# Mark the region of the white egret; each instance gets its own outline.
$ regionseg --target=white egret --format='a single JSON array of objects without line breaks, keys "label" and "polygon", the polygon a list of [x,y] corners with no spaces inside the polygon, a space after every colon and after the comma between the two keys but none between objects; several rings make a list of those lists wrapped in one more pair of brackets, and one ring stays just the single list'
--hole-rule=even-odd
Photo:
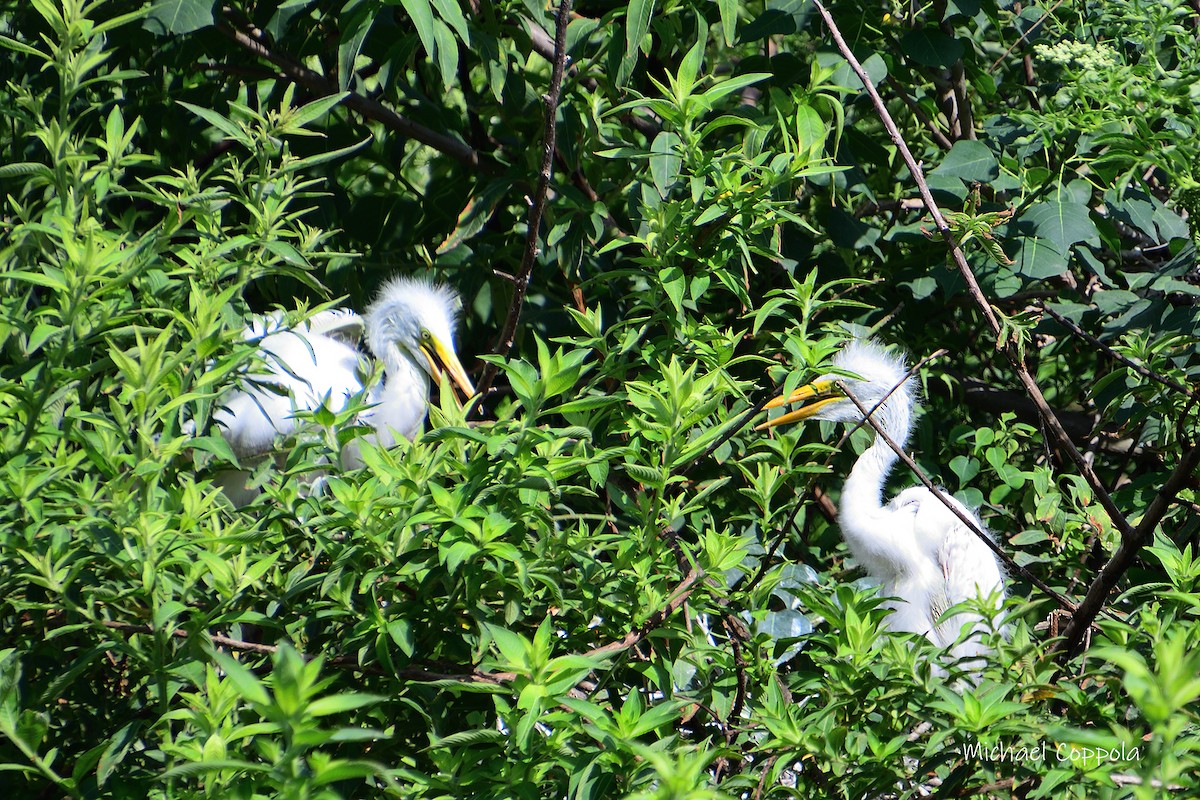
[{"label": "white egret", "polygon": [[[949,607],[976,597],[994,605],[998,615],[1005,591],[1004,575],[995,553],[924,485],[903,490],[884,506],[882,499],[885,480],[899,458],[882,436],[877,435],[871,446],[859,457],[843,486],[839,506],[839,523],[850,551],[871,577],[880,581],[891,611],[886,624],[893,630],[920,633],[941,647],[950,647],[954,659],[969,658],[987,652],[981,637],[990,624],[980,614],[965,610],[946,616]],[[760,425],[759,429],[811,418],[838,422],[861,423],[865,416],[846,393],[852,394],[893,441],[903,447],[909,439],[918,392],[902,358],[890,355],[874,341],[854,340],[832,359],[837,372],[824,375],[788,396],[774,399],[768,409],[806,401],[812,402]],[[979,517],[947,494],[947,499],[985,531]],[[955,644],[968,624],[972,633]]]},{"label": "white egret", "polygon": [[[297,412],[313,412],[324,405],[335,412],[345,410],[351,398],[362,393],[371,370],[369,360],[352,344],[365,334],[366,344],[383,365],[383,381],[371,387],[365,399],[372,405],[358,420],[375,431],[367,436],[386,448],[402,437],[412,440],[420,431],[427,413],[430,378],[439,382],[444,372],[468,398],[475,391],[455,352],[453,338],[459,301],[456,293],[447,286],[413,278],[395,278],[384,285],[363,318],[345,309],[324,312],[294,328],[271,329],[280,322],[278,315],[256,322],[246,331],[246,339],[259,339],[264,370],[248,376],[248,385],[224,397],[213,417],[238,459],[253,461],[273,453],[278,437],[293,434],[298,428]],[[343,463],[348,467],[362,466],[358,448],[352,443],[343,449]],[[247,499],[235,482],[221,481],[235,503]]]}]

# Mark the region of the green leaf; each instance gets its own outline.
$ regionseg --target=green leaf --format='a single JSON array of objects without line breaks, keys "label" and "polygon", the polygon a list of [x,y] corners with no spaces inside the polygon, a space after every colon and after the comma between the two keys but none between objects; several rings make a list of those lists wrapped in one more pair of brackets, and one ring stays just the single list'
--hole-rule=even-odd
[{"label": "green leaf", "polygon": [[677,312],[682,310],[682,301],[684,292],[686,288],[686,279],[680,267],[669,267],[659,271],[659,279],[664,290],[667,294]]},{"label": "green leaf", "polygon": [[311,101],[293,112],[287,119],[291,128],[304,128],[310,123],[325,116],[348,96],[349,92],[341,92]]},{"label": "green leaf", "polygon": [[337,52],[338,88],[343,91],[349,88],[356,75],[356,63],[370,31],[375,18],[374,14],[368,13],[351,16],[344,13],[341,34]]},{"label": "green leaf", "polygon": [[176,101],[182,106],[226,135],[226,137],[252,147],[254,143],[250,136],[236,123],[213,110],[181,101]]},{"label": "green leaf", "polygon": [[999,164],[995,156],[985,143],[975,140],[960,140],[955,143],[937,168],[931,171],[931,175],[938,175],[958,178],[966,183],[985,183],[995,180],[999,175]]},{"label": "green leaf", "polygon": [[48,167],[43,164],[32,162],[17,162],[0,166],[0,179],[13,178],[26,178],[33,175],[37,175],[45,180],[53,180],[54,172]]},{"label": "green leaf", "polygon": [[650,21],[654,11],[655,0],[631,0],[626,13],[626,38],[624,55],[621,61],[617,79],[617,86],[623,85],[631,74],[640,54],[643,40],[648,32]]},{"label": "green leaf", "polygon": [[966,48],[962,41],[937,29],[926,26],[909,32],[901,40],[901,50],[920,65],[928,67],[949,67],[962,59]]},{"label": "green leaf", "polygon": [[737,22],[737,14],[739,6],[738,0],[718,0],[718,5],[721,19],[723,36],[726,46],[733,46]]},{"label": "green leaf", "polygon": [[158,0],[150,7],[143,24],[144,29],[160,35],[169,34],[177,36],[214,25],[213,9],[216,0]]},{"label": "green leaf", "polygon": [[458,43],[449,27],[440,20],[434,20],[434,33],[437,44],[436,49],[437,64],[445,87],[448,91],[453,87],[458,78],[457,74],[459,59]]},{"label": "green leaf", "polygon": [[713,86],[700,96],[710,104],[715,104],[716,100],[738,91],[748,86],[762,81],[772,77],[771,73],[750,73],[734,77]]},{"label": "green leaf", "polygon": [[456,0],[432,0],[434,6],[443,21],[453,28],[464,45],[470,46],[470,35],[466,20]]},{"label": "green leaf", "polygon": [[1044,279],[1060,275],[1067,269],[1068,261],[1065,255],[1042,238],[1031,236],[1019,240],[1019,249],[1011,257],[1014,263],[1010,266],[1014,271],[1031,279]]},{"label": "green leaf", "polygon": [[738,40],[743,43],[754,42],[772,35],[788,35],[804,28],[813,8],[809,0],[767,0],[766,7],[763,13],[742,28]]},{"label": "green leaf", "polygon": [[52,61],[51,57],[31,46],[6,36],[0,35],[0,46],[4,47],[11,50],[36,57],[44,61]]},{"label": "green leaf", "polygon": [[460,749],[482,744],[502,744],[507,738],[506,734],[498,730],[486,728],[481,729],[462,731],[437,739],[430,744],[430,749],[443,749],[447,748]]},{"label": "green leaf", "polygon": [[527,668],[529,643],[519,635],[505,628],[485,623],[483,627],[496,645],[507,666],[521,671]]},{"label": "green leaf", "polygon": [[663,131],[656,136],[651,145],[651,150],[653,154],[650,159],[651,174],[656,188],[660,196],[665,198],[678,179],[683,160],[679,154],[681,141],[678,135],[672,132]]},{"label": "green leaf", "polygon": [[269,706],[271,699],[261,681],[246,667],[227,653],[218,651],[214,655],[215,659],[225,672],[228,680],[232,683],[241,697],[257,706]]},{"label": "green leaf", "polygon": [[400,0],[401,4],[413,22],[423,47],[430,58],[435,58],[437,54],[438,43],[434,25],[435,21],[429,0]]},{"label": "green leaf", "polygon": [[[337,759],[326,763],[322,763],[314,770],[313,779],[313,786],[323,786],[333,783],[351,780],[360,780],[375,775],[385,775],[388,771],[384,766],[366,760],[353,760]],[[381,738],[378,734],[371,739]]]},{"label": "green leaf", "polygon": [[380,695],[353,692],[339,694],[316,699],[309,703],[306,710],[311,716],[318,717],[344,713],[362,707],[382,702],[388,698]]},{"label": "green leaf", "polygon": [[1054,201],[1044,201],[1031,206],[1020,220],[1033,224],[1038,236],[1044,239],[1061,253],[1065,253],[1072,244],[1081,242],[1098,244],[1098,231],[1086,205]]}]

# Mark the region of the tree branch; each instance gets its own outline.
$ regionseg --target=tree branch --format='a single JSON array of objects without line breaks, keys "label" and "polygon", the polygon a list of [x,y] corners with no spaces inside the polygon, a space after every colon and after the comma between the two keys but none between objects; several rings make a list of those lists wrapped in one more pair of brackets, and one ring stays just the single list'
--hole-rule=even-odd
[{"label": "tree branch", "polygon": [[704,570],[694,566],[679,584],[673,589],[666,605],[653,613],[642,625],[626,634],[622,639],[583,653],[585,657],[601,656],[624,651],[634,646],[643,640],[683,604],[691,595],[697,582],[705,577]]},{"label": "tree branch", "polygon": [[895,94],[907,105],[919,122],[927,128],[935,142],[942,148],[948,150],[954,145],[949,138],[939,129],[934,121],[907,92],[904,87],[890,74],[885,77],[885,81]]},{"label": "tree branch", "polygon": [[[357,93],[350,92],[343,103],[364,117],[382,123],[389,129],[442,152],[470,168],[489,174],[498,174],[501,170],[498,164],[488,159],[484,159],[472,148],[460,140],[428,128],[404,117],[378,102]],[[276,52],[268,46],[261,31],[248,24],[245,30],[235,27],[230,23],[217,23],[216,29],[247,51],[274,64],[281,69],[282,76],[321,97],[340,93],[339,84],[292,60],[289,56]]]},{"label": "tree branch", "polygon": [[1200,466],[1200,446],[1194,445],[1185,451],[1175,469],[1153,499],[1141,521],[1129,537],[1124,537],[1113,556],[1103,568],[1090,587],[1072,617],[1056,649],[1064,660],[1072,657],[1078,650],[1085,632],[1102,609],[1111,591],[1135,559],[1139,551],[1152,537],[1154,532],[1174,501],[1179,491]]},{"label": "tree branch", "polygon": [[[506,320],[493,354],[504,357],[509,352],[513,344],[517,327],[536,258],[540,251],[540,226],[546,203],[556,147],[556,119],[566,59],[566,37],[572,0],[561,0],[556,17],[556,32],[551,80],[548,92],[543,98],[546,109],[541,166],[528,220],[525,251],[519,271],[514,277],[514,292]],[[477,385],[477,394],[487,396],[499,368],[497,364],[488,362]]]},{"label": "tree branch", "polygon": [[1147,379],[1155,381],[1165,387],[1182,394],[1193,401],[1200,402],[1200,392],[1195,391],[1171,379],[1156,373],[1144,366],[1120,354],[1096,337],[1085,331],[1071,321],[1047,306],[1043,304],[1041,309],[1066,328],[1074,335],[1084,340],[1110,357],[1125,365]]},{"label": "tree branch", "polygon": [[[371,674],[393,677],[409,681],[426,682],[448,680],[471,683],[487,683],[499,685],[515,679],[515,673],[490,673],[477,669],[466,672],[450,674],[430,671],[417,668],[405,668],[393,671],[388,671],[373,665],[361,665],[357,660],[340,657],[327,660],[328,665],[336,668]],[[272,655],[278,651],[278,646],[244,641],[217,634],[205,633],[209,640],[215,645],[234,651],[255,653],[261,655]],[[101,622],[105,628],[131,634],[156,634],[157,630],[148,625],[105,620]],[[193,634],[182,629],[164,631],[173,638],[190,639]],[[304,660],[311,660],[313,656],[301,653]]]},{"label": "tree branch", "polygon": [[[475,668],[455,673],[437,672],[419,668],[405,668],[397,670],[385,670],[375,665],[362,665],[355,659],[347,657],[335,657],[325,663],[336,668],[418,682],[450,681],[501,685],[512,682],[518,675],[513,672],[489,672]],[[598,657],[622,652],[634,646],[643,640],[686,602],[693,592],[696,584],[706,576],[700,567],[694,567],[671,591],[666,605],[652,613],[643,624],[633,629],[621,639],[592,649],[581,654],[586,657]],[[215,645],[234,651],[255,653],[261,655],[272,655],[278,651],[278,646],[244,641],[217,634],[206,633],[207,638]],[[159,631],[148,625],[105,620],[101,622],[103,627],[124,633],[153,635]],[[162,630],[173,638],[188,640],[194,634],[182,629]],[[302,659],[311,660],[313,656],[301,653]]]}]

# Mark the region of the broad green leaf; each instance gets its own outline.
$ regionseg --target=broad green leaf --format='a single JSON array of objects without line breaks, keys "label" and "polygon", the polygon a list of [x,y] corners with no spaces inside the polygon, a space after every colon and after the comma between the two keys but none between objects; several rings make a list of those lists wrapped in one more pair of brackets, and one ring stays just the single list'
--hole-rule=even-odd
[{"label": "broad green leaf", "polygon": [[344,8],[341,22],[342,30],[337,52],[338,88],[343,91],[348,89],[356,75],[356,64],[376,16],[371,13],[354,13],[357,8],[347,14]]},{"label": "broad green leaf", "polygon": [[292,128],[302,128],[315,121],[324,117],[347,96],[346,91],[315,100],[295,110],[290,116],[288,122]]},{"label": "broad green leaf", "polygon": [[466,20],[458,3],[454,0],[431,0],[441,19],[452,28],[464,45],[469,47],[471,43],[469,31]]},{"label": "broad green leaf", "polygon": [[679,153],[679,148],[681,144],[680,138],[673,132],[663,131],[657,135],[651,145],[651,150],[653,154],[650,159],[651,172],[655,186],[660,196],[665,198],[677,181],[682,163],[682,159]]},{"label": "broad green leaf", "polygon": [[458,216],[456,227],[436,249],[437,255],[442,255],[469,240],[483,229],[511,188],[511,184],[506,179],[488,183],[474,193]]},{"label": "broad green leaf", "polygon": [[449,27],[439,19],[433,21],[435,39],[437,43],[436,52],[438,67],[446,89],[450,90],[456,82],[459,58],[458,43]]},{"label": "broad green leaf", "polygon": [[911,31],[902,38],[900,44],[904,53],[920,65],[928,67],[949,67],[962,58],[966,48],[962,41],[935,28],[927,26]]},{"label": "broad green leaf", "polygon": [[210,26],[214,24],[213,9],[215,5],[214,0],[156,0],[147,13],[143,25],[145,29],[158,34],[170,34],[176,36],[189,33]]},{"label": "broad green leaf", "polygon": [[1020,220],[1032,224],[1040,238],[1044,239],[1062,253],[1066,253],[1071,245],[1082,242],[1090,244],[1098,242],[1098,232],[1087,207],[1083,205],[1052,201],[1043,201],[1030,207]]},{"label": "broad green leaf", "polygon": [[737,76],[713,86],[702,94],[702,98],[710,104],[715,104],[715,101],[732,93],[739,91],[747,86],[757,83],[772,77],[770,73],[750,73]]},{"label": "broad green leaf", "polygon": [[721,19],[723,36],[726,46],[733,46],[737,22],[737,15],[739,4],[737,0],[718,0],[718,5]]},{"label": "broad green leaf", "polygon": [[181,101],[176,101],[182,106],[223,133],[229,138],[249,146],[253,146],[253,141],[242,127],[228,118],[211,109],[205,108]]},{"label": "broad green leaf", "polygon": [[334,714],[340,714],[369,705],[376,704],[385,700],[384,696],[364,693],[350,692],[319,698],[310,702],[307,706],[306,710],[309,715],[316,717],[328,716]]},{"label": "broad green leaf", "polygon": [[626,37],[624,54],[621,60],[616,83],[621,86],[629,77],[640,55],[643,41],[649,29],[650,21],[654,11],[655,0],[631,0],[626,13]]},{"label": "broad green leaf", "polygon": [[437,58],[438,43],[434,25],[435,21],[429,0],[398,0],[412,20],[422,44],[428,56],[432,59]]},{"label": "broad green leaf", "polygon": [[967,183],[987,183],[999,177],[999,163],[989,147],[981,141],[973,140],[960,140],[955,143],[939,165],[930,174],[958,178]]}]

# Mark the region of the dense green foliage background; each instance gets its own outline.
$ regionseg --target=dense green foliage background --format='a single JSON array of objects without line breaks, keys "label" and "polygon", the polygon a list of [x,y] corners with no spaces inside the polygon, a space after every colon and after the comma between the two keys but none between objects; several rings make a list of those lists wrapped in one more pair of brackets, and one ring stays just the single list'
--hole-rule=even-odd
[{"label": "dense green foliage background", "polygon": [[[1186,1],[833,3],[829,10],[885,99],[1003,328],[999,343],[951,262],[893,141],[809,2],[670,0],[578,4],[571,14],[550,192],[513,351],[493,357],[521,268],[541,153],[557,9],[507,0],[355,0],[333,3],[2,1],[0,10],[0,766],[10,793],[30,797],[869,797],[888,796],[1155,797],[1192,790],[1200,770],[1200,564],[1196,436],[1200,276],[1193,243],[1200,88],[1199,13]],[[1137,556],[1076,656],[1054,649],[1071,614],[1023,576],[1013,574],[1010,632],[973,688],[936,673],[927,641],[881,633],[879,599],[846,559],[830,497],[871,434],[818,425],[756,434],[749,413],[777,387],[811,380],[845,338],[870,332],[921,359],[927,407],[912,445],[919,465],[979,512],[1028,574],[1077,603],[1119,547]],[[210,481],[234,457],[208,422],[215,404],[254,358],[240,332],[255,312],[363,304],[395,273],[435,275],[463,293],[459,351],[474,374],[497,364],[496,391],[465,410],[444,389],[422,439],[384,452],[364,445],[367,468],[331,476],[320,494],[302,488],[351,434],[352,414],[318,414],[250,507],[233,508]],[[1099,479],[1082,477],[1017,381],[1004,349],[1023,361]]]}]

